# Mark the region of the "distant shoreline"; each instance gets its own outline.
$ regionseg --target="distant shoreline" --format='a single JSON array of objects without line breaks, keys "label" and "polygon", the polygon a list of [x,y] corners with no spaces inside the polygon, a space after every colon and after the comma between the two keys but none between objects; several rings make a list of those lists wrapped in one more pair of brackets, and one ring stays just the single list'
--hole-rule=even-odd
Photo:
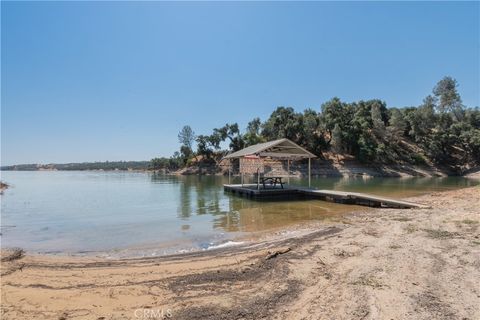
[{"label": "distant shoreline", "polygon": [[[323,177],[434,177],[463,176],[471,178],[480,178],[480,167],[464,169],[453,169],[448,167],[432,166],[385,164],[365,164],[354,161],[346,161],[342,163],[331,161],[321,160],[312,165],[312,176]],[[179,169],[180,170],[159,169],[155,170],[150,168],[145,164],[149,161],[140,161],[136,162],[131,161],[129,162],[110,162],[88,163],[50,164],[45,165],[35,164],[4,166],[0,168],[1,171],[87,171],[110,172],[143,172],[158,173],[172,175],[213,175],[224,176],[228,175],[228,167],[215,164],[195,165]],[[303,163],[292,167],[290,175],[300,177],[307,176],[307,167]],[[274,169],[282,175],[288,174],[280,163]],[[117,167],[105,168],[101,168],[107,165],[115,166],[116,163],[122,164]],[[135,166],[127,167],[134,162]]]},{"label": "distant shoreline", "polygon": [[58,163],[42,164],[19,164],[0,167],[0,171],[72,171],[95,170],[111,171],[118,170],[146,170],[150,169],[150,161],[107,161],[103,162],[92,162],[70,163],[56,164]]}]

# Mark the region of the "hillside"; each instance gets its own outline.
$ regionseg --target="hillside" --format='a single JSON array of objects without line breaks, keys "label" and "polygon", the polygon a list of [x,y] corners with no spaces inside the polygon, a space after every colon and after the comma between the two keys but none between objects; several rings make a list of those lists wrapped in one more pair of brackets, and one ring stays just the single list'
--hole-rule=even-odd
[{"label": "hillside", "polygon": [[[240,130],[238,123],[228,123],[212,130],[211,134],[196,135],[191,127],[187,125],[182,128],[178,136],[181,148],[168,160],[155,159],[154,168],[167,168],[174,169],[187,167],[183,172],[192,172],[191,166],[204,166],[208,163],[217,161],[218,155],[234,152],[255,144],[286,138],[314,153],[327,162],[347,159],[361,166],[367,166],[424,168],[448,172],[462,173],[480,165],[480,108],[464,105],[457,89],[458,85],[456,80],[450,77],[444,77],[434,87],[431,94],[426,96],[420,106],[396,107],[388,107],[385,101],[376,99],[345,102],[336,97],[322,104],[319,110],[308,108],[301,112],[296,111],[293,107],[278,106],[264,122],[258,117],[251,120],[244,131]],[[205,164],[196,163],[199,156]],[[229,145],[227,150],[222,150],[225,145]],[[196,150],[192,149],[195,143]]]}]

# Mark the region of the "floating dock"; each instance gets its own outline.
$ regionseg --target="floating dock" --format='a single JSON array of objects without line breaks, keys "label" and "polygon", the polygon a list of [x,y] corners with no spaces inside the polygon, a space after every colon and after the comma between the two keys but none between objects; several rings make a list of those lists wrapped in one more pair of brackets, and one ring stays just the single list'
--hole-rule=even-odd
[{"label": "floating dock", "polygon": [[373,207],[406,208],[429,208],[421,204],[399,200],[361,193],[330,190],[322,190],[300,187],[288,186],[271,188],[257,188],[257,184],[224,184],[224,191],[241,196],[259,200],[276,198],[277,199],[316,199],[345,204],[363,205]]}]

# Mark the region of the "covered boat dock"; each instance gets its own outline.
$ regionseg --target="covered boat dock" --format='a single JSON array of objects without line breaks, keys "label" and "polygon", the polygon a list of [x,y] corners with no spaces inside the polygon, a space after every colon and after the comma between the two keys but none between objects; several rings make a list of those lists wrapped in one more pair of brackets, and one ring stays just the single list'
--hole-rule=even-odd
[{"label": "covered boat dock", "polygon": [[[273,141],[253,145],[225,156],[224,159],[232,161],[238,159],[241,178],[241,184],[231,184],[231,164],[229,167],[229,183],[224,185],[224,191],[240,196],[251,198],[256,200],[267,199],[317,199],[339,203],[350,204],[365,205],[375,207],[416,208],[424,208],[425,206],[415,203],[355,192],[349,192],[333,190],[319,190],[311,188],[311,159],[317,156],[288,139],[280,139]],[[290,167],[291,161],[303,160],[308,158],[308,187],[290,185]],[[270,159],[280,161],[286,161],[287,169],[287,176],[277,176],[265,173],[264,159]],[[256,183],[244,183],[245,175],[254,175],[257,179]],[[286,177],[286,181],[282,180]]]},{"label": "covered boat dock", "polygon": [[[311,159],[317,156],[288,139],[285,138],[264,143],[253,145],[227,155],[222,159],[231,160],[237,159],[240,161],[241,185],[244,185],[244,176],[247,174],[253,174],[257,176],[257,191],[262,188],[266,189],[265,180],[273,183],[273,188],[276,188],[279,180],[281,189],[283,189],[283,176],[270,176],[264,174],[264,164],[263,160],[267,158],[280,161],[286,161],[287,167],[287,179],[286,183],[289,184],[290,180],[290,167],[291,161],[308,159],[308,186],[311,187]],[[231,169],[229,167],[229,178]]]}]

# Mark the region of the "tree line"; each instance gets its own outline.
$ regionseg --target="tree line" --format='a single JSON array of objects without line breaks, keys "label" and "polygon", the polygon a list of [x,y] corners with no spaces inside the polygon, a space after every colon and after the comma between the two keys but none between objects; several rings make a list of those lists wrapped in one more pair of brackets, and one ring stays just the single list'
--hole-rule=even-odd
[{"label": "tree line", "polygon": [[146,170],[150,168],[152,164],[151,161],[106,161],[104,162],[89,162],[77,163],[55,164],[23,164],[8,166],[2,166],[0,169],[7,171],[11,170],[24,171],[51,170],[73,171],[92,170],[103,170],[107,171],[114,170]]},{"label": "tree line", "polygon": [[[440,80],[434,87],[431,94],[426,96],[421,105],[389,109],[384,101],[377,99],[347,103],[336,97],[322,104],[319,110],[309,108],[301,112],[296,112],[294,108],[281,106],[276,108],[263,123],[258,117],[251,120],[243,132],[237,123],[228,123],[222,127],[213,129],[210,134],[196,135],[190,126],[184,126],[178,135],[180,149],[171,158],[156,158],[151,160],[151,167],[155,169],[162,168],[178,169],[195,161],[214,162],[220,156],[230,152],[239,150],[250,145],[282,138],[287,138],[304,147],[321,158],[326,153],[350,155],[362,162],[424,164],[429,163],[453,166],[476,165],[480,164],[480,111],[478,107],[469,107],[464,105],[458,91],[458,84],[456,80],[447,76]],[[228,150],[222,150],[222,145],[228,145]]]}]

